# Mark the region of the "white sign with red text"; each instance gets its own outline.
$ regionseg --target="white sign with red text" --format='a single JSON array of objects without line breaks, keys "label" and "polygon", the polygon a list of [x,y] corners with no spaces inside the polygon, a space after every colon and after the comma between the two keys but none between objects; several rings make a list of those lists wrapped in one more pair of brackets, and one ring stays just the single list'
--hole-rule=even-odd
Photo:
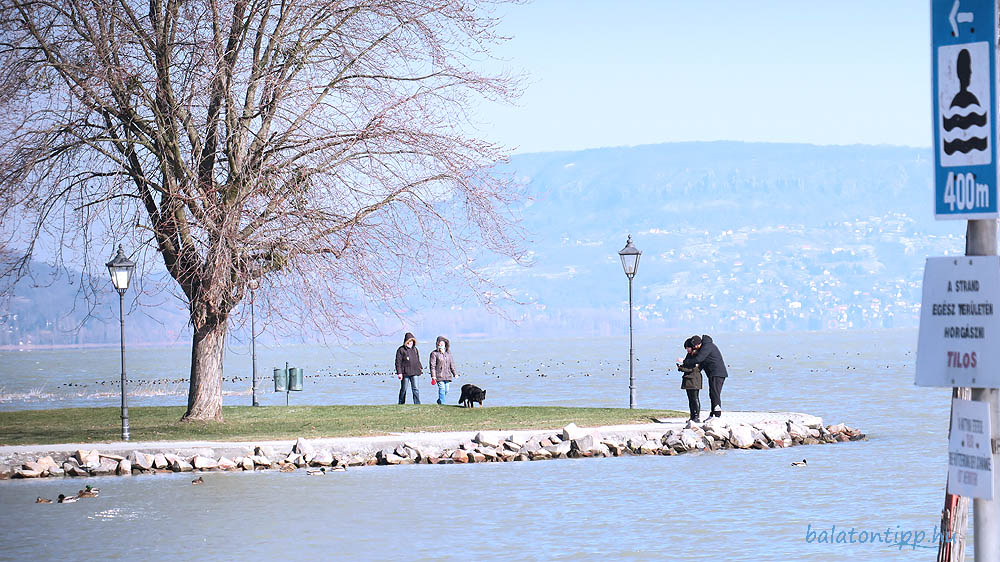
[{"label": "white sign with red text", "polygon": [[927,257],[924,276],[917,354],[915,385],[919,386],[1000,388],[1000,311],[995,310],[995,306],[1000,300],[1000,256]]}]

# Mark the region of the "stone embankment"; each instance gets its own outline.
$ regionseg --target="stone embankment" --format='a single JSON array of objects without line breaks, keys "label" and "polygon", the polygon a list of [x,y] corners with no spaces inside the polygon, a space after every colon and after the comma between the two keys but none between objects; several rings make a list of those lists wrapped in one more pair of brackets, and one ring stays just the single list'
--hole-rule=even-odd
[{"label": "stone embankment", "polygon": [[[393,444],[392,438],[353,438],[355,445],[324,447],[329,440],[297,440],[288,452],[277,451],[273,444],[243,445],[235,455],[218,454],[212,448],[200,447],[193,453],[177,448],[168,453],[171,443],[159,443],[159,451],[133,450],[126,454],[84,449],[51,453],[10,464],[18,455],[7,456],[0,478],[31,478],[69,476],[129,475],[139,473],[213,471],[293,470],[310,467],[345,467],[373,465],[435,464],[529,461],[567,458],[612,457],[631,455],[669,455],[726,449],[766,449],[861,440],[866,438],[864,434],[843,424],[824,426],[819,417],[798,415],[786,419],[771,415],[753,423],[712,418],[703,423],[650,424],[586,429],[571,424],[559,431],[483,432],[456,438],[456,434],[439,434],[443,439],[428,438],[428,434],[411,434],[414,439]],[[234,444],[228,444],[223,452],[232,453]]]}]

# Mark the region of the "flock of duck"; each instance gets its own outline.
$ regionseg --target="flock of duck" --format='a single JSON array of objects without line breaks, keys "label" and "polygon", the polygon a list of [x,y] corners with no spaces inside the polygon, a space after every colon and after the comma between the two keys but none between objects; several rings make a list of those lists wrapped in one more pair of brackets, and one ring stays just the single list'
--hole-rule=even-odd
[{"label": "flock of duck", "polygon": [[[38,496],[34,502],[40,504],[63,503],[73,503],[84,498],[96,498],[101,490],[90,485],[86,485],[85,489],[79,490],[76,495],[68,496],[63,494],[59,494],[56,500],[45,498]],[[334,472],[346,472],[346,466],[336,466],[334,467],[323,467],[307,470],[306,474],[312,476],[320,476]],[[292,472],[296,469],[295,465],[288,464],[282,466],[280,470],[283,472]],[[205,483],[204,477],[200,476],[192,481],[192,485],[201,485]]]},{"label": "flock of duck", "polygon": [[[86,485],[85,489],[79,490],[77,494],[72,496],[67,496],[63,494],[59,494],[55,503],[72,503],[84,498],[95,498],[99,496],[100,489],[92,487],[91,485]],[[35,503],[49,504],[53,503],[53,500],[45,498],[39,497],[36,498]]]}]

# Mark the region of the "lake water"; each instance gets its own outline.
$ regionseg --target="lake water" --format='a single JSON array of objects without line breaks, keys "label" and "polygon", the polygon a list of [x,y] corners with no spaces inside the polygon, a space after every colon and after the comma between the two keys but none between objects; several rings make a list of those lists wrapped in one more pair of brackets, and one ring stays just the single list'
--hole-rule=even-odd
[{"label": "lake water", "polygon": [[[936,545],[932,537],[943,502],[950,390],[913,387],[916,330],[876,332],[825,332],[790,334],[722,334],[716,337],[731,371],[723,393],[725,408],[748,410],[793,410],[822,416],[826,423],[844,422],[869,434],[869,441],[765,451],[733,451],[671,457],[641,457],[451,466],[366,467],[316,478],[301,473],[207,474],[205,486],[191,486],[189,475],[0,482],[0,507],[7,523],[0,532],[0,560],[66,557],[67,549],[115,558],[146,556],[169,559],[300,558],[443,560],[931,560]],[[488,389],[487,405],[627,406],[628,394],[627,338],[452,342],[462,379]],[[2,409],[117,405],[117,349],[0,352]],[[307,370],[306,389],[290,398],[296,404],[394,403],[399,384],[389,374],[396,344],[365,344],[342,350],[303,346],[258,350],[260,372],[288,361]],[[687,409],[677,374],[664,375],[680,351],[681,338],[636,338],[638,406]],[[175,348],[129,351],[129,374],[138,381],[132,405],[184,404],[184,383],[153,384],[154,380],[185,378],[189,352]],[[34,497],[74,493],[87,482],[103,489],[99,498],[66,505],[35,505]],[[227,358],[226,377],[244,377],[249,369],[249,353],[234,348]],[[249,404],[248,381],[226,382],[226,404]],[[855,532],[855,544],[824,543],[832,527]],[[263,404],[284,404],[285,394],[261,393]],[[421,386],[424,402],[433,402],[435,391],[425,376]],[[795,469],[789,463],[806,457],[809,466]]]}]

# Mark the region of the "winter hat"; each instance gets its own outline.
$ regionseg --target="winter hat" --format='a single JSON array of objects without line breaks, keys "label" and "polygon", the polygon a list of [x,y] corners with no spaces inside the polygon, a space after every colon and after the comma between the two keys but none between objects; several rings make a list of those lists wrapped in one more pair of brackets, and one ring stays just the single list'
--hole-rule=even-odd
[{"label": "winter hat", "polygon": [[690,341],[692,345],[692,347],[696,347],[702,343],[702,337],[695,335],[690,338]]},{"label": "winter hat", "polygon": [[404,335],[404,346],[408,341],[413,340],[414,344],[415,346],[417,342],[415,337],[412,333],[408,332]]},{"label": "winter hat", "polygon": [[450,341],[446,338],[443,336],[438,336],[436,340],[435,347],[436,347],[442,342],[446,343],[445,344],[445,351],[449,351],[450,349]]}]

